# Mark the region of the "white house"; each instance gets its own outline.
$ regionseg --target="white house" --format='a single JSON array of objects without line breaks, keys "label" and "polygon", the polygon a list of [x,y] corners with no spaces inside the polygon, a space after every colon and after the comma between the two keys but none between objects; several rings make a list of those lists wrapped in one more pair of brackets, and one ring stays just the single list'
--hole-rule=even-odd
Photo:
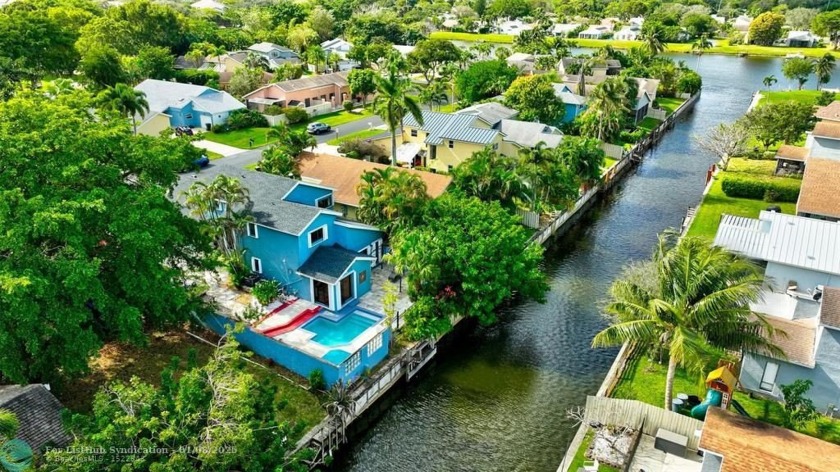
[{"label": "white house", "polygon": [[574,30],[578,29],[581,25],[577,23],[563,23],[561,24],[554,24],[552,27],[552,34],[555,36],[566,37],[570,35]]},{"label": "white house", "polygon": [[641,35],[641,26],[630,26],[624,27],[624,28],[614,34],[613,39],[622,40],[631,40],[636,41]]},{"label": "white house", "polygon": [[642,17],[636,17],[629,20],[628,19],[628,24],[631,26],[636,26],[640,28],[642,27],[644,22],[644,18]]},{"label": "white house", "polygon": [[360,65],[358,62],[353,60],[347,59],[347,55],[353,47],[352,43],[340,38],[335,38],[321,43],[320,46],[328,56],[331,54],[335,54],[342,59],[338,63],[338,71],[344,71],[352,69]]},{"label": "white house", "polygon": [[587,29],[583,31],[578,34],[578,38],[583,39],[600,39],[612,33],[612,28],[602,25],[590,25]]},{"label": "white house", "polygon": [[268,60],[270,69],[275,69],[286,63],[297,64],[301,62],[299,55],[295,52],[288,48],[283,46],[268,42],[262,42],[250,46],[248,50],[256,53]]},{"label": "white house", "polygon": [[785,45],[792,47],[812,47],[821,39],[809,31],[789,31],[787,36],[784,40]]},{"label": "white house", "polygon": [[518,19],[514,20],[509,20],[501,22],[497,25],[497,27],[500,33],[510,35],[517,36],[523,31],[534,29],[534,25],[526,23]]},{"label": "white house", "polygon": [[724,16],[716,15],[711,15],[711,18],[716,22],[721,25],[726,23],[726,19]]},{"label": "white house", "polygon": [[200,0],[195,2],[190,5],[193,8],[198,9],[202,9],[213,10],[221,13],[225,11],[226,6],[223,4],[214,0]]},{"label": "white house", "polygon": [[733,24],[733,28],[738,31],[746,33],[749,29],[750,24],[754,19],[746,15],[742,15],[734,19]]}]

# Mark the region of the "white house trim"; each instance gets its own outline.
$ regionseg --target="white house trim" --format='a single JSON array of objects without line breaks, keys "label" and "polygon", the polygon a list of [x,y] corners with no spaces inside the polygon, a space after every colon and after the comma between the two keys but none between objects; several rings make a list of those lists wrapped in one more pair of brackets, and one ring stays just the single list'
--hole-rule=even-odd
[{"label": "white house trim", "polygon": [[263,273],[263,269],[262,262],[260,258],[254,257],[252,255],[251,260],[251,270],[254,272],[261,274]]},{"label": "white house trim", "polygon": [[[312,248],[320,244],[329,239],[329,232],[328,225],[324,224],[307,232],[306,236],[307,240],[308,248]],[[323,237],[319,240],[313,243],[311,239],[311,234],[321,229],[323,230]]]},{"label": "white house trim", "polygon": [[[255,239],[259,239],[259,235],[258,224],[254,222],[250,222],[246,223],[246,234],[250,237],[254,238]],[[253,235],[251,232],[251,228],[253,228]]]},{"label": "white house trim", "polygon": [[319,208],[325,209],[329,209],[326,207],[322,207],[321,208],[320,203],[322,200],[329,199],[331,204],[331,205],[328,206],[334,206],[335,202],[333,198],[332,194],[330,194],[316,199],[315,202],[315,206]]},{"label": "white house trim", "polygon": [[[357,274],[355,270],[344,272],[335,284],[337,298],[336,303],[338,306],[335,311],[339,311],[345,306],[358,298],[358,285]],[[353,296],[345,303],[341,304],[341,281],[349,276],[352,284],[353,292]]]}]

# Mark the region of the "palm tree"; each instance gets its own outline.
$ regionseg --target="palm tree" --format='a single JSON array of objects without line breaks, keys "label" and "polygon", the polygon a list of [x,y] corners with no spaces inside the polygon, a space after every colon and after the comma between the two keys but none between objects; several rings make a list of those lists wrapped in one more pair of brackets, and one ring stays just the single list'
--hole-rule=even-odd
[{"label": "palm tree", "polygon": [[113,87],[109,87],[101,92],[100,96],[106,107],[118,110],[132,120],[135,136],[137,133],[137,121],[135,117],[139,115],[141,119],[145,118],[145,114],[149,109],[149,105],[144,92],[138,91],[127,85],[122,83],[118,83]]},{"label": "palm tree", "polygon": [[470,48],[476,55],[477,59],[482,60],[490,55],[493,49],[489,43],[482,41],[476,43]]},{"label": "palm tree", "polygon": [[373,105],[376,114],[386,123],[391,134],[391,164],[396,166],[397,162],[396,134],[397,128],[402,129],[403,118],[410,113],[420,125],[424,124],[422,112],[415,99],[407,94],[411,86],[409,80],[398,76],[393,67],[386,76],[379,76],[375,77],[376,87],[376,95]]},{"label": "palm tree", "polygon": [[605,130],[613,134],[614,128],[621,125],[615,122],[616,117],[619,118],[631,110],[627,103],[627,85],[624,80],[611,78],[606,80],[597,86],[589,95],[588,108],[587,112],[598,113],[598,131],[597,136],[599,140],[603,140]]},{"label": "palm tree", "polygon": [[749,304],[759,299],[763,276],[755,265],[700,238],[686,237],[675,243],[678,235],[670,233],[661,236],[652,261],[629,269],[610,288],[605,312],[616,317],[616,322],[594,336],[592,347],[605,347],[629,343],[646,348],[660,348],[667,352],[669,357],[665,391],[665,408],[670,409],[676,367],[681,366],[700,374],[706,366],[729,350],[746,350],[779,356],[784,354],[769,339],[775,330],[762,315],[751,313]]},{"label": "palm tree", "polygon": [[818,79],[817,84],[818,90],[824,84],[829,82],[835,66],[836,59],[832,54],[826,53],[820,58],[814,61],[814,70]]},{"label": "palm tree", "polygon": [[326,52],[318,44],[310,46],[306,49],[306,54],[308,62],[315,64],[315,69],[316,73],[320,72],[320,67],[321,63],[326,64],[327,58]]},{"label": "palm tree", "polygon": [[774,76],[776,75],[770,75],[763,78],[763,85],[768,88],[770,88],[775,85],[778,81],[778,79]]},{"label": "palm tree", "polygon": [[432,82],[426,87],[421,89],[419,96],[421,102],[427,104],[430,110],[434,110],[435,104],[439,107],[441,103],[448,103],[449,99],[447,93],[447,83],[437,80]]},{"label": "palm tree", "polygon": [[541,207],[546,201],[544,193],[550,190],[547,185],[542,185],[542,178],[546,176],[545,167],[552,161],[554,150],[547,147],[546,143],[542,141],[532,148],[522,149],[519,153],[519,160],[520,164],[525,170],[523,173],[528,179],[531,190],[532,211],[541,211]]},{"label": "palm tree", "polygon": [[270,67],[268,59],[265,57],[250,50],[243,62],[243,64],[246,68],[253,69],[269,70]]},{"label": "palm tree", "polygon": [[417,175],[391,167],[365,172],[356,188],[356,192],[360,199],[357,215],[360,221],[378,226],[388,234],[393,234],[397,229],[407,226],[416,221],[421,217],[428,199],[427,188],[422,179]]},{"label": "palm tree", "polygon": [[661,29],[656,28],[642,36],[643,43],[642,47],[653,56],[655,56],[665,51],[667,48],[662,39],[663,35]]},{"label": "palm tree", "polygon": [[194,182],[186,192],[186,206],[195,216],[210,224],[216,237],[219,249],[229,256],[238,250],[238,234],[249,220],[248,213],[252,205],[248,189],[242,186],[239,180],[234,177],[219,175],[209,184],[202,182]]},{"label": "palm tree", "polygon": [[51,81],[44,81],[41,88],[44,93],[51,97],[56,97],[61,95],[65,95],[72,92],[75,88],[73,81],[71,79],[63,78],[58,78]]},{"label": "palm tree", "polygon": [[203,62],[206,57],[215,57],[218,63],[217,72],[224,72],[225,70],[220,57],[226,53],[225,49],[207,42],[193,44],[189,53],[185,56],[196,64],[196,66],[200,66],[199,61]]},{"label": "palm tree", "polygon": [[712,47],[712,42],[710,41],[707,33],[702,33],[699,37],[691,46],[692,50],[698,55],[697,64],[699,67],[700,59],[704,51]]},{"label": "palm tree", "polygon": [[326,410],[331,421],[340,429],[342,438],[346,437],[344,432],[346,427],[355,415],[356,406],[356,402],[353,398],[350,391],[340,379],[327,393],[327,402],[323,405]]}]

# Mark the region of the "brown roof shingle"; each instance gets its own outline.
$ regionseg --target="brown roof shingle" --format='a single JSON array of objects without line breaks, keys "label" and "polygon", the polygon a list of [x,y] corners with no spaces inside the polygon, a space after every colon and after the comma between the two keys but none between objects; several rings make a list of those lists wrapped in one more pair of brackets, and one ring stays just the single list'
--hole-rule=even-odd
[{"label": "brown roof shingle", "polygon": [[770,338],[774,344],[780,348],[786,356],[783,360],[805,366],[812,367],[815,365],[814,354],[814,349],[816,336],[817,318],[811,318],[800,320],[788,320],[772,316],[766,316],[767,321],[778,331],[786,334],[776,333]]},{"label": "brown roof shingle", "polygon": [[838,470],[840,462],[840,446],[805,435],[746,417],[712,406],[707,413],[702,431],[699,448],[723,456],[720,472],[832,472]]},{"label": "brown roof shingle", "polygon": [[820,121],[815,126],[812,134],[818,137],[822,137],[834,139],[840,139],[840,122]]},{"label": "brown roof shingle", "polygon": [[840,328],[840,287],[825,287],[822,295],[820,316],[822,324],[835,328]]},{"label": "brown roof shingle", "polygon": [[810,157],[807,161],[797,204],[797,213],[805,213],[833,217],[840,217],[840,160],[826,159]]},{"label": "brown roof shingle", "polygon": [[781,158],[787,160],[804,161],[808,156],[809,151],[807,148],[789,145],[781,145],[776,154],[776,160]]},{"label": "brown roof shingle", "polygon": [[[320,184],[334,189],[333,197],[335,202],[358,208],[360,199],[355,190],[364,172],[379,169],[384,169],[390,166],[361,160],[329,155],[304,152],[301,156],[301,176],[306,180],[316,180]],[[419,176],[426,185],[428,195],[432,198],[436,198],[442,195],[453,179],[449,176],[410,169],[399,169]]]},{"label": "brown roof shingle", "polygon": [[828,105],[818,108],[815,114],[816,117],[821,120],[832,121],[840,121],[840,101],[835,101]]}]

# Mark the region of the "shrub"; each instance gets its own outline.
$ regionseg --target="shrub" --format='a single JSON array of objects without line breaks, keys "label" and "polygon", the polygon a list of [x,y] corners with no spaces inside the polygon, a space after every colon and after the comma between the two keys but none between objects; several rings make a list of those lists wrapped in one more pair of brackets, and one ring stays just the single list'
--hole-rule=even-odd
[{"label": "shrub", "polygon": [[268,123],[265,117],[260,113],[256,111],[247,109],[241,109],[231,112],[225,124],[228,131],[233,130],[250,128],[255,127],[267,127]]},{"label": "shrub", "polygon": [[253,295],[261,305],[266,306],[278,297],[280,289],[279,283],[273,280],[266,279],[258,282],[255,285],[252,292]]},{"label": "shrub", "polygon": [[305,121],[309,119],[309,115],[304,109],[297,107],[286,107],[282,109],[283,113],[286,117],[289,124],[293,124],[298,123]]},{"label": "shrub", "polygon": [[766,180],[750,179],[739,177],[724,176],[721,185],[724,192],[728,197],[755,199],[757,200],[768,199],[767,201],[790,202],[796,202],[798,198],[799,192],[800,182],[794,179],[779,178]]},{"label": "shrub", "polygon": [[387,164],[390,162],[388,154],[379,146],[370,141],[358,139],[354,139],[345,141],[339,145],[338,151],[352,158]]},{"label": "shrub", "polygon": [[822,91],[820,95],[816,98],[816,105],[821,106],[826,106],[831,104],[835,99],[835,93],[827,91]]},{"label": "shrub", "polygon": [[213,86],[211,84],[218,84],[219,75],[218,72],[211,70],[187,69],[175,70],[175,78],[177,82],[186,83],[197,85]]},{"label": "shrub", "polygon": [[265,115],[269,115],[274,116],[283,114],[283,108],[277,105],[270,105],[266,107],[265,108],[263,112]]},{"label": "shrub", "polygon": [[343,109],[347,112],[351,112],[354,108],[354,106],[353,102],[349,100],[345,100],[342,104]]},{"label": "shrub", "polygon": [[308,377],[308,379],[310,386],[310,391],[321,391],[326,390],[326,383],[322,369],[316,369],[311,371]]}]

